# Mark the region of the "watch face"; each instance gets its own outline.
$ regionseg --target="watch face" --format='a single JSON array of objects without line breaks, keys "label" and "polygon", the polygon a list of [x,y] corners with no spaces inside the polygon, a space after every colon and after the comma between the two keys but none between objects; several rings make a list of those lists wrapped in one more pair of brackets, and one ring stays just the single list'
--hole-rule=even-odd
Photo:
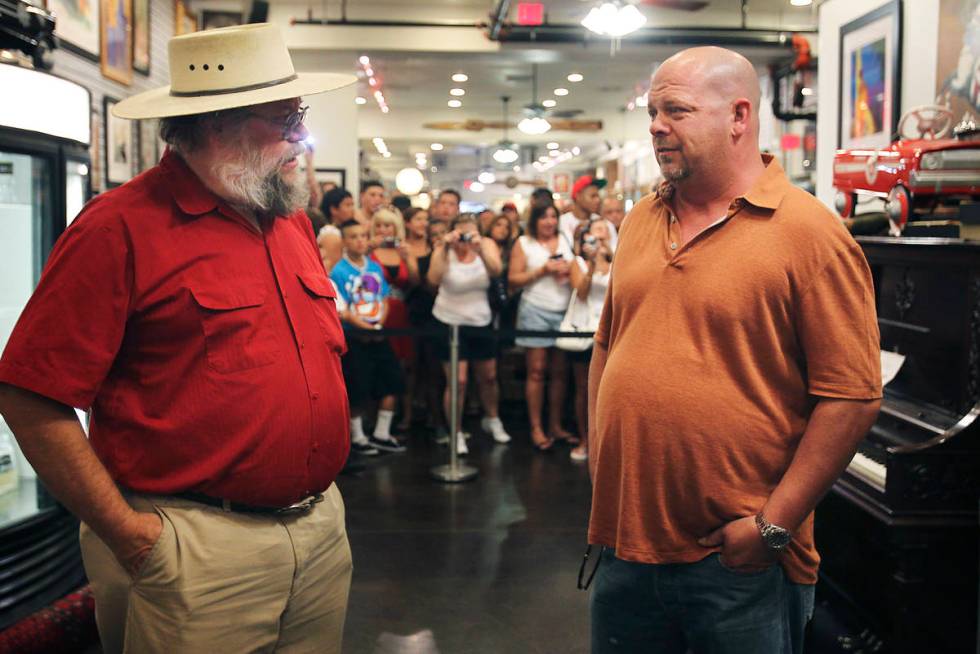
[{"label": "watch face", "polygon": [[770,547],[777,549],[784,549],[791,541],[791,536],[789,532],[778,528],[773,530],[768,539]]}]

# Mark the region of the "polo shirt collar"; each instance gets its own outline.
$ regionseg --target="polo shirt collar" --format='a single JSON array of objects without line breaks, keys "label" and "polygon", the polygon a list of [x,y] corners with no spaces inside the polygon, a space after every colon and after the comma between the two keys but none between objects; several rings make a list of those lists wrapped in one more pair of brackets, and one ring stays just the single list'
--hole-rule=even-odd
[{"label": "polo shirt collar", "polygon": [[170,190],[175,201],[182,212],[191,216],[199,216],[214,211],[219,205],[219,199],[213,192],[209,190],[181,157],[168,148],[161,161],[160,166],[170,178]]},{"label": "polo shirt collar", "polygon": [[[776,210],[788,190],[789,183],[781,166],[771,154],[761,154],[765,169],[763,173],[753,184],[749,191],[742,196],[745,201],[754,206],[765,209]],[[669,203],[673,199],[674,187],[669,181],[663,181],[658,188],[658,195]]]}]

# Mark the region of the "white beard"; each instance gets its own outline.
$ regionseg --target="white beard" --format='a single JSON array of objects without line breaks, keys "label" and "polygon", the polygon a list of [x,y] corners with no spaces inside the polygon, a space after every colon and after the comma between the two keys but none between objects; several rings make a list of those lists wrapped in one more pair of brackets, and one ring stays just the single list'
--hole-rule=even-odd
[{"label": "white beard", "polygon": [[215,165],[212,172],[219,188],[219,195],[231,203],[265,215],[286,216],[307,205],[309,194],[309,189],[303,176],[296,174],[291,181],[284,178],[279,168],[292,158],[301,156],[305,151],[305,145],[297,143],[284,155],[274,159],[249,143],[245,134],[239,139],[230,140],[240,147],[228,147],[221,161]]}]

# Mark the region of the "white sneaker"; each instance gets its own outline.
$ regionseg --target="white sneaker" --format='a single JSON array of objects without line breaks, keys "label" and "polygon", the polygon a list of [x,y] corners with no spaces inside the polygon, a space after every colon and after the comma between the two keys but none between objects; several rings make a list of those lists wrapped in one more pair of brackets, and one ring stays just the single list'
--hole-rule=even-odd
[{"label": "white sneaker", "polygon": [[468,447],[466,443],[465,433],[461,432],[457,432],[457,455],[465,455],[469,453]]},{"label": "white sneaker", "polygon": [[511,441],[511,437],[507,433],[499,417],[492,418],[484,417],[481,421],[481,428],[483,431],[492,435],[495,442],[500,443],[507,443]]}]

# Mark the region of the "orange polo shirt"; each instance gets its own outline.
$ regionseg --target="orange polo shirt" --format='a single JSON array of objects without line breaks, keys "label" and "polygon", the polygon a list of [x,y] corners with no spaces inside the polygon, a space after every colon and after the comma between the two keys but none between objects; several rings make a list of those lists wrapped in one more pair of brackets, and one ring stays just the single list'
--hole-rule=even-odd
[{"label": "orange polo shirt", "polygon": [[[790,184],[778,163],[765,156],[766,170],[748,193],[733,202],[726,217],[683,246],[667,200],[669,188],[640,200],[623,223],[609,291],[596,338],[609,352],[598,391],[596,439],[589,446],[596,470],[588,541],[614,548],[619,559],[648,563],[694,562],[719,549],[699,546],[696,540],[730,521],[759,512],[789,466],[815,403],[820,397],[868,400],[881,397],[879,338],[870,271],[860,247],[826,208],[810,195]],[[781,560],[789,580],[815,584],[819,558],[813,542],[813,521],[808,515]]]}]

